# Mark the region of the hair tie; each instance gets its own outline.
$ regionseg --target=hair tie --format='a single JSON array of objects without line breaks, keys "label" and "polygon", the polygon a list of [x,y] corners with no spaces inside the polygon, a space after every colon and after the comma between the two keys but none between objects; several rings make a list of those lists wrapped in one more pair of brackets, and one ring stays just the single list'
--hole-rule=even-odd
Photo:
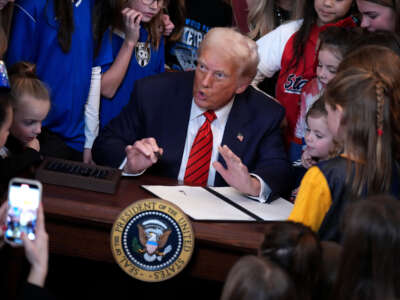
[{"label": "hair tie", "polygon": [[378,137],[382,136],[383,132],[384,104],[385,100],[384,97],[385,87],[384,89],[384,84],[382,81],[378,81],[375,86],[376,90],[377,103],[376,104],[376,123],[377,133]]}]

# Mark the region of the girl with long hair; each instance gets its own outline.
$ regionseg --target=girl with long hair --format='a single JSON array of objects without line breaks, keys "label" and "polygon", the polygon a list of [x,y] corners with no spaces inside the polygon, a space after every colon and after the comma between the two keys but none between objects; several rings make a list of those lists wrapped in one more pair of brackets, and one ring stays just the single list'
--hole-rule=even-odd
[{"label": "girl with long hair", "polygon": [[377,194],[388,193],[400,198],[398,161],[400,157],[400,59],[394,52],[387,48],[379,46],[369,46],[360,49],[344,60],[339,68],[339,73],[328,85],[323,97],[328,115],[328,127],[343,150],[341,156],[322,162],[308,170],[301,183],[294,207],[289,219],[308,225],[318,232],[322,239],[340,241],[340,234],[338,227],[340,218],[346,205],[355,199]]}]

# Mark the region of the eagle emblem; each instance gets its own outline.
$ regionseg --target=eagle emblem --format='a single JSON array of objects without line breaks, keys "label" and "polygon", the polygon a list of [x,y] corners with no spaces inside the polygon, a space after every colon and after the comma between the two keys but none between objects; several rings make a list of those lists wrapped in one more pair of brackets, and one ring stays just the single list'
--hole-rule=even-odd
[{"label": "eagle emblem", "polygon": [[152,262],[156,260],[161,261],[163,257],[173,249],[171,245],[166,246],[169,237],[172,231],[162,222],[158,220],[152,219],[137,225],[139,236],[139,240],[142,247],[137,249],[138,253],[143,253],[143,258],[148,262]]}]

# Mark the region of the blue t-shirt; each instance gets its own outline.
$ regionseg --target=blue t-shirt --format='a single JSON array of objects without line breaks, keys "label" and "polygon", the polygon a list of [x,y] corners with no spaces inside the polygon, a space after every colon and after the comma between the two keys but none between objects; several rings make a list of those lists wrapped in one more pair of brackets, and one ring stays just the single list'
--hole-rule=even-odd
[{"label": "blue t-shirt", "polygon": [[[141,26],[139,39],[134,51],[124,78],[116,93],[112,99],[103,97],[102,96],[100,106],[100,128],[103,128],[110,120],[119,115],[122,109],[130,100],[135,81],[144,77],[164,72],[164,64],[165,60],[164,47],[164,40],[162,37],[158,50],[154,49],[149,42],[146,43],[148,36],[146,29]],[[99,54],[95,61],[95,65],[101,66],[103,74],[109,69],[117,56],[125,39],[115,32],[110,35],[110,30],[107,30],[103,37]]]},{"label": "blue t-shirt", "polygon": [[16,0],[15,5],[11,35],[6,59],[8,66],[20,61],[28,61],[35,64],[38,77],[47,84],[50,90],[51,100],[51,110],[42,124],[61,137],[67,145],[79,151],[83,151],[84,139],[84,107],[88,96],[93,62],[93,41],[91,19],[93,0],[76,1],[73,5],[74,23],[74,31],[72,35],[71,48],[68,53],[64,53],[59,44],[57,36],[59,25],[54,14],[53,1],[39,0]]}]

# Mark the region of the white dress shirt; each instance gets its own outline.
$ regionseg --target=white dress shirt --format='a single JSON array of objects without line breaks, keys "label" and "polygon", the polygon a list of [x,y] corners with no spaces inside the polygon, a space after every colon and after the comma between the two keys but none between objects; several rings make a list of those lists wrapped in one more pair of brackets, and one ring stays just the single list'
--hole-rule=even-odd
[{"label": "white dress shirt", "polygon": [[[211,128],[213,135],[213,143],[209,174],[207,184],[209,186],[214,186],[216,171],[211,162],[218,161],[218,148],[221,144],[223,137],[225,128],[229,114],[233,105],[234,99],[233,99],[227,104],[219,109],[214,111],[217,117],[211,124]],[[191,149],[193,143],[199,129],[203,124],[205,120],[205,116],[202,114],[207,111],[197,106],[195,102],[192,100],[191,110],[190,115],[186,138],[184,150],[178,175],[178,180],[183,182],[187,164]],[[250,173],[250,175],[258,179],[261,184],[261,189],[260,194],[256,197],[250,197],[261,202],[266,202],[271,192],[270,188],[257,174]],[[123,172],[123,175],[128,176],[137,176],[144,173],[144,171],[137,174],[131,174]],[[126,165],[126,157],[119,168],[122,169]]]}]

